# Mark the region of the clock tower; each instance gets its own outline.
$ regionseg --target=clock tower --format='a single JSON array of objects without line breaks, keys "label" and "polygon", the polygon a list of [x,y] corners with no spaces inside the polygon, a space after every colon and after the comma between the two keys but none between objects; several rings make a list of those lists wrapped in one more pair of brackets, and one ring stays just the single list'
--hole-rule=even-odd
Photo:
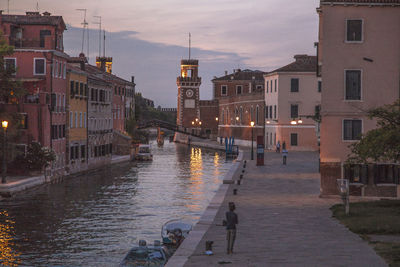
[{"label": "clock tower", "polygon": [[182,126],[186,128],[196,129],[201,128],[200,114],[199,99],[199,90],[201,82],[201,78],[198,75],[198,60],[194,59],[185,59],[181,61],[181,70],[180,75],[177,79],[178,92],[177,115],[177,125]]}]

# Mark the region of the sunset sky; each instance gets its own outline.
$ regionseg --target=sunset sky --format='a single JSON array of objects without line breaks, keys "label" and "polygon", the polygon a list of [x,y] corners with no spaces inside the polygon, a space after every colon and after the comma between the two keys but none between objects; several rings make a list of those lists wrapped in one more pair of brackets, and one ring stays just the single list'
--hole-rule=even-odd
[{"label": "sunset sky", "polygon": [[[77,29],[83,20],[83,13],[75,9],[87,8],[87,20],[91,29],[90,34],[90,55],[91,62],[98,53],[98,26],[93,23],[99,20],[93,16],[102,16],[102,25],[107,30],[106,54],[113,57],[113,73],[127,79],[134,74],[138,90],[146,97],[155,100],[156,104],[165,107],[176,107],[176,78],[179,74],[180,59],[188,57],[188,32],[192,33],[192,57],[200,60],[200,75],[203,81],[201,88],[201,99],[210,99],[212,91],[211,79],[215,76],[222,76],[225,70],[229,72],[236,68],[269,71],[292,62],[294,54],[315,54],[314,42],[317,41],[318,19],[316,9],[320,1],[316,0],[201,0],[197,1],[173,0],[115,0],[111,1],[99,0],[10,0],[10,14],[22,14],[26,11],[35,11],[38,5],[40,12],[48,11],[54,15],[62,15],[68,27],[64,37],[66,53],[74,56],[81,51],[81,31]],[[7,0],[0,0],[0,8],[7,12]]]}]

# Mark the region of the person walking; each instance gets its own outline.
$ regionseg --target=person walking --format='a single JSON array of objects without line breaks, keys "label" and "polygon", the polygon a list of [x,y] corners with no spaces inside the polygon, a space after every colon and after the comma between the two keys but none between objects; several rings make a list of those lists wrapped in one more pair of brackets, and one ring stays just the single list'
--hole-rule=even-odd
[{"label": "person walking", "polygon": [[233,252],[233,248],[236,236],[236,224],[238,224],[238,217],[236,213],[234,212],[235,208],[235,204],[233,202],[229,202],[229,210],[226,214],[226,219],[227,239],[227,254],[232,254]]},{"label": "person walking", "polygon": [[282,151],[283,163],[283,165],[286,165],[287,158],[288,152],[285,147]]},{"label": "person walking", "polygon": [[276,152],[279,153],[280,153],[280,142],[279,139],[276,145]]}]

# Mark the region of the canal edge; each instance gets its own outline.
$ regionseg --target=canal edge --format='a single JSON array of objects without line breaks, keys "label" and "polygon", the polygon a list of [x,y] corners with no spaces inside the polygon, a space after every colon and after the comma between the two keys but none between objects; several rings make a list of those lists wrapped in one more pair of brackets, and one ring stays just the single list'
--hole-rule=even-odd
[{"label": "canal edge", "polygon": [[239,154],[233,165],[225,175],[223,179],[223,183],[219,187],[217,191],[213,197],[211,201],[203,213],[201,217],[192,230],[179,247],[172,257],[167,261],[166,267],[179,267],[183,266],[187,262],[189,258],[194,252],[196,248],[200,243],[203,237],[209,228],[212,224],[219,209],[222,205],[228,191],[229,187],[233,182],[233,178],[240,165],[243,158],[243,151],[239,149]]}]

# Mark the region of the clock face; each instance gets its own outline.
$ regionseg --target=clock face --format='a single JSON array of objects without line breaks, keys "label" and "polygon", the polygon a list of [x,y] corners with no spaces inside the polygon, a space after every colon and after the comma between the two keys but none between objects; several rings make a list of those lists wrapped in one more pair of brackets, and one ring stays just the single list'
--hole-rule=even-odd
[{"label": "clock face", "polygon": [[190,89],[186,91],[186,96],[188,97],[192,97],[194,93],[193,90]]}]

